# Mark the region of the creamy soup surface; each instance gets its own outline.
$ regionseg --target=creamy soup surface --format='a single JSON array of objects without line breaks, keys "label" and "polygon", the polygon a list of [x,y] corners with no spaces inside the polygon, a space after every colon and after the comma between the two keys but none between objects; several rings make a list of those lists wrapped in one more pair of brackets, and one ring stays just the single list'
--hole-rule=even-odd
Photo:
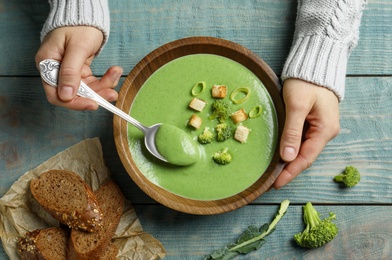
[{"label": "creamy soup surface", "polygon": [[[197,162],[189,166],[176,166],[162,162],[152,157],[146,150],[142,133],[133,126],[128,125],[128,141],[131,154],[139,169],[151,182],[177,195],[197,200],[215,200],[230,197],[243,191],[256,182],[269,166],[276,148],[277,140],[277,120],[275,108],[267,90],[259,79],[250,71],[242,65],[232,60],[220,56],[208,54],[195,54],[185,56],[171,61],[152,74],[139,91],[132,105],[130,114],[146,125],[152,125],[158,123],[170,124],[183,130],[195,140],[200,152],[200,157]],[[202,145],[197,142],[197,137],[206,126],[212,129],[218,124],[217,120],[207,119],[211,112],[211,105],[215,100],[211,95],[211,89],[214,84],[224,85],[228,86],[228,95],[224,100],[229,102],[231,112],[243,108],[247,112],[260,104],[263,110],[260,116],[245,120],[242,124],[251,130],[246,143],[241,143],[231,138],[223,142],[214,141],[209,144]],[[233,157],[232,162],[226,165],[218,165],[211,159],[214,153],[227,147]],[[245,87],[250,89],[249,99],[240,104],[234,104],[229,97],[232,92],[239,87]],[[187,107],[194,96],[207,102],[206,108],[200,113]],[[198,130],[188,126],[188,121],[193,113],[204,119],[202,125]],[[196,96],[192,95],[191,91],[194,85],[201,81],[205,82],[205,90]],[[234,131],[236,126],[230,119],[226,122],[231,125]],[[173,151],[172,157],[179,151]]]}]

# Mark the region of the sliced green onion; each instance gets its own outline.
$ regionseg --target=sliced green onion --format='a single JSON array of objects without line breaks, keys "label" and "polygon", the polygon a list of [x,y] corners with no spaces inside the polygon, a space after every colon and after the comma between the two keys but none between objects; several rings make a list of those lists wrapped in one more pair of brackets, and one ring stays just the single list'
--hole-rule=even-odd
[{"label": "sliced green onion", "polygon": [[236,89],[231,93],[230,98],[230,99],[234,104],[238,104],[242,103],[248,99],[250,95],[250,89],[246,87],[241,87]]},{"label": "sliced green onion", "polygon": [[197,83],[193,86],[193,87],[191,91],[192,95],[192,96],[196,96],[202,93],[205,89],[206,83],[202,81]]},{"label": "sliced green onion", "polygon": [[251,118],[255,118],[261,115],[263,110],[261,105],[258,105],[253,108],[251,110],[248,115],[250,119]]}]

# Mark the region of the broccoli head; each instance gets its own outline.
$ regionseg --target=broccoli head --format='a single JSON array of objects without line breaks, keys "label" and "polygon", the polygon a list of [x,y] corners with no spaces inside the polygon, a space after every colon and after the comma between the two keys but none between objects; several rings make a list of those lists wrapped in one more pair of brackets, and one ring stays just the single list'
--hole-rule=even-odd
[{"label": "broccoli head", "polygon": [[230,116],[229,105],[228,103],[222,100],[216,100],[211,104],[212,113],[209,117],[210,120],[216,119],[221,123],[225,122],[229,117]]},{"label": "broccoli head", "polygon": [[203,131],[198,137],[198,139],[199,143],[203,144],[207,144],[212,142],[214,138],[213,134],[209,128],[207,126],[206,129],[205,127]]},{"label": "broccoli head", "polygon": [[217,152],[213,155],[213,159],[217,164],[224,165],[228,164],[232,161],[232,157],[230,153],[229,153],[227,148],[226,148],[222,150]]},{"label": "broccoli head", "polygon": [[356,185],[360,180],[360,174],[358,170],[355,167],[351,166],[346,166],[344,172],[336,176],[335,176],[334,180],[337,182],[343,183],[348,187],[352,187]]},{"label": "broccoli head", "polygon": [[306,225],[305,230],[301,233],[295,234],[294,239],[299,246],[310,248],[317,248],[322,246],[331,241],[338,233],[338,229],[335,223],[332,222],[332,220],[336,219],[336,215],[331,212],[329,217],[322,220],[320,219],[319,214],[310,202],[309,202],[303,207],[304,211],[303,218]]},{"label": "broccoli head", "polygon": [[217,141],[222,142],[228,139],[232,136],[232,128],[226,123],[221,123],[217,125],[216,124],[215,130],[217,134]]}]

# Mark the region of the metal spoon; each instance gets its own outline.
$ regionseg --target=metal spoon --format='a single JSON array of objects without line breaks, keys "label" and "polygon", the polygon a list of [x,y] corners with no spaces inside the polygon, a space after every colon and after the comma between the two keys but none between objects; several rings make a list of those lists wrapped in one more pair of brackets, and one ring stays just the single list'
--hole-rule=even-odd
[{"label": "metal spoon", "polygon": [[[135,119],[130,116],[107,101],[90,88],[83,82],[81,80],[80,86],[77,92],[77,95],[82,97],[91,99],[97,102],[101,106],[125,120],[133,125],[143,132],[145,136],[144,140],[147,150],[153,155],[159,159],[163,161],[168,162],[164,157],[160,155],[155,144],[155,135],[161,124],[156,124],[149,127],[145,126]],[[47,83],[53,87],[57,87],[58,75],[60,66],[60,62],[52,59],[47,59],[40,62],[39,66],[42,79]]]}]

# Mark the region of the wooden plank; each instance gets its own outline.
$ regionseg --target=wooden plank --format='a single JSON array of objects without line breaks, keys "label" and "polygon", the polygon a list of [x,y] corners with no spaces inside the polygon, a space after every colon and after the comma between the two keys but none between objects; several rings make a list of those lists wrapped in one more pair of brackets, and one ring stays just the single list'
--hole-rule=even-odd
[{"label": "wooden plank", "polygon": [[[341,134],[329,143],[314,165],[285,187],[278,191],[273,190],[257,199],[254,203],[260,204],[278,203],[281,198],[289,198],[298,203],[311,199],[319,203],[371,203],[390,204],[392,197],[392,175],[390,174],[392,149],[392,105],[390,101],[392,94],[392,77],[378,78],[351,78],[347,78],[347,98],[341,105]],[[7,174],[0,174],[0,196],[26,171],[36,166],[57,153],[86,138],[100,137],[104,150],[105,160],[114,177],[130,200],[135,203],[153,203],[130,179],[120,162],[113,142],[112,115],[103,109],[93,112],[72,111],[48,105],[39,78],[14,78],[0,78],[0,100],[1,104],[0,115],[0,152],[1,156],[0,169]],[[362,180],[359,185],[351,189],[343,189],[332,181],[333,176],[341,172],[345,166],[352,164],[362,171]]]},{"label": "wooden plank", "polygon": [[47,101],[39,78],[0,78],[0,170],[4,174],[0,174],[0,179],[1,185],[0,192],[1,196],[5,193],[9,186],[21,176],[24,172],[37,166],[50,157],[72,145],[84,139],[97,136],[101,137],[101,141],[108,149],[108,154],[113,157],[112,152],[116,152],[114,147],[112,125],[112,114],[103,109],[93,112],[72,111],[50,105]]},{"label": "wooden plank", "polygon": [[[392,241],[390,237],[392,230],[392,208],[381,206],[335,206],[329,205],[325,206],[315,205],[322,218],[327,217],[330,212],[335,212],[337,216],[336,223],[339,229],[339,235],[332,241],[323,247],[313,250],[298,247],[293,240],[293,235],[304,230],[302,219],[302,205],[291,205],[286,214],[278,224],[276,231],[266,238],[266,244],[260,249],[247,255],[245,259],[388,259],[392,254]],[[250,225],[260,226],[265,223],[270,223],[279,205],[259,206],[246,206],[235,211],[219,215],[209,216],[196,216],[179,213],[158,205],[134,205],[139,219],[145,231],[160,240],[167,251],[167,259],[202,259],[215,250],[235,241],[242,232]],[[8,259],[1,245],[0,247],[0,259]]]},{"label": "wooden plank", "polygon": [[[273,201],[277,202],[275,198],[278,194],[303,201],[310,197],[311,199],[326,203],[332,202],[351,203],[365,203],[365,201],[373,201],[373,203],[390,203],[392,198],[391,182],[392,178],[391,174],[392,128],[392,105],[390,101],[392,96],[392,78],[347,78],[346,99],[340,104],[341,122],[341,133],[329,143],[312,167],[307,170],[285,187],[278,191],[272,191],[259,198],[257,202],[261,203]],[[360,184],[351,189],[343,189],[332,181],[333,177],[341,172],[346,165],[353,165],[361,171],[362,177]]]},{"label": "wooden plank", "polygon": [[[293,235],[304,230],[304,225],[302,219],[302,205],[291,205],[286,214],[278,224],[276,231],[266,238],[266,244],[258,250],[247,255],[244,259],[389,259],[392,254],[392,241],[390,237],[392,230],[391,224],[392,218],[392,208],[380,206],[315,206],[323,218],[328,216],[330,212],[335,212],[337,216],[336,223],[339,229],[339,235],[328,244],[323,247],[312,250],[298,247],[293,239]],[[207,216],[195,216],[178,213],[159,206],[139,205],[135,207],[139,218],[145,231],[151,234],[161,241],[166,249],[168,259],[202,259],[215,250],[234,242],[243,231],[250,225],[260,226],[265,223],[270,223],[277,210],[278,205],[262,206],[247,206],[236,211],[221,215]]]},{"label": "wooden plank", "polygon": [[[84,139],[99,136],[103,145],[105,161],[126,196],[134,204],[145,230],[160,239],[168,251],[168,259],[198,259],[236,239],[239,234],[250,224],[260,225],[271,220],[280,201],[287,198],[294,203],[274,234],[267,238],[267,244],[260,250],[247,256],[247,259],[273,258],[278,259],[388,259],[391,255],[391,204],[392,194],[390,169],[392,126],[391,102],[392,96],[392,69],[390,62],[392,55],[392,2],[388,0],[370,1],[363,15],[359,45],[351,55],[348,66],[348,74],[355,76],[370,75],[375,77],[348,77],[346,99],[341,105],[341,134],[329,144],[312,167],[279,191],[270,191],[249,205],[235,211],[215,216],[194,216],[176,212],[154,202],[133,183],[119,161],[113,140],[112,115],[103,109],[93,112],[78,112],[52,106],[47,103],[34,62],[34,55],[39,46],[39,33],[48,11],[47,1],[16,1],[0,0],[0,105],[0,197],[21,175],[57,153]],[[96,75],[102,75],[108,66],[116,64],[124,67],[124,76],[145,55],[160,45],[179,38],[197,35],[204,35],[225,38],[241,44],[258,54],[279,74],[290,47],[295,21],[296,1],[284,0],[280,1],[266,0],[251,1],[219,0],[213,2],[204,0],[196,2],[170,0],[153,2],[139,1],[110,1],[112,22],[111,37],[103,53],[94,61],[93,70]],[[340,234],[331,244],[316,250],[305,250],[294,245],[292,235],[303,230],[301,205],[311,200],[325,217],[330,210],[337,214]],[[351,189],[343,189],[331,179],[348,164],[358,167],[362,173],[362,179],[359,185]],[[7,259],[5,252],[0,245],[0,259]]]},{"label": "wooden plank", "polygon": [[0,46],[0,75],[38,75],[35,65],[34,56],[40,45],[39,35],[44,21],[45,21],[49,8],[47,1],[25,1],[27,0],[16,1],[0,0],[0,33],[1,37]]},{"label": "wooden plank", "polygon": [[[252,1],[220,0],[212,2],[204,0],[195,2],[172,0],[150,2],[140,1],[110,1],[111,15],[111,34],[110,39],[103,52],[94,62],[93,70],[96,75],[102,75],[110,65],[119,65],[123,67],[126,74],[148,53],[161,45],[173,40],[180,38],[199,35],[225,38],[243,45],[262,57],[272,68],[279,75],[290,47],[293,34],[296,11],[296,1],[286,0],[279,1],[269,0]],[[14,1],[0,0],[0,35],[6,35],[0,42],[0,75],[38,75],[34,62],[34,56],[39,46],[39,33],[44,22],[48,11],[48,6],[45,1],[30,1],[24,0]],[[361,37],[358,46],[351,55],[348,66],[348,74],[392,74],[392,68],[389,61],[392,60],[392,2],[387,0],[370,1],[364,14],[361,29]]]}]

